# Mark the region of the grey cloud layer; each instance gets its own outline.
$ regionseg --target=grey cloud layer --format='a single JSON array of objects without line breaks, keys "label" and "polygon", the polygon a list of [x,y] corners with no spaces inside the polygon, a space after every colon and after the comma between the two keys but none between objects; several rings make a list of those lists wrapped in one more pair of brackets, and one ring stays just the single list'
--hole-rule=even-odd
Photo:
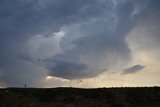
[{"label": "grey cloud layer", "polygon": [[[73,48],[65,50],[64,52],[56,55],[49,59],[54,61],[52,62],[55,63],[59,66],[53,66],[53,64],[49,63],[49,69],[52,73],[49,74],[55,76],[56,76],[68,79],[85,78],[96,76],[101,73],[104,72],[104,69],[110,69],[113,65],[117,66],[118,62],[122,64],[130,58],[130,52],[126,44],[124,39],[126,35],[126,34],[130,29],[132,26],[132,19],[130,19],[133,10],[133,6],[130,2],[127,2],[118,4],[115,8],[113,3],[110,7],[107,8],[110,10],[106,10],[100,17],[91,18],[90,21],[83,23],[79,23],[79,27],[77,28],[76,32],[78,31],[80,36],[76,38],[75,31],[71,29],[68,32],[64,37],[66,39],[61,39],[60,43],[61,49],[62,47],[68,45],[63,43],[68,43],[68,38],[70,38],[69,43],[74,46],[73,47]],[[54,62],[55,59],[58,62]],[[127,8],[126,10],[124,9]],[[84,66],[81,65],[83,64]]]},{"label": "grey cloud layer", "polygon": [[[134,27],[136,21],[138,21],[143,16],[147,15],[143,11],[151,8],[147,4],[144,0],[138,7],[139,13],[133,15],[135,7],[140,2],[132,0],[125,0],[123,1],[115,0],[50,0],[6,0],[0,2],[0,63],[1,72],[0,80],[8,85],[20,85],[25,82],[29,80],[35,81],[35,83],[40,84],[38,81],[42,81],[47,74],[67,79],[76,79],[92,77],[96,76],[105,71],[117,66],[123,66],[130,59],[131,53],[125,41],[126,36],[129,31]],[[58,39],[58,34],[52,34],[60,31],[65,33]],[[157,1],[154,0],[150,4],[153,9],[152,5]],[[143,9],[139,9],[143,4]],[[145,15],[139,16],[144,13]]]},{"label": "grey cloud layer", "polygon": [[134,35],[131,36],[133,36],[132,39],[133,42],[137,43],[139,49],[140,48],[142,50],[151,51],[155,50],[159,50],[160,42],[160,29],[159,31],[160,25],[160,21],[158,21],[160,18],[160,1],[158,0],[154,0],[149,2],[149,7],[144,10],[139,16],[137,21],[136,22],[134,30],[133,28]]}]

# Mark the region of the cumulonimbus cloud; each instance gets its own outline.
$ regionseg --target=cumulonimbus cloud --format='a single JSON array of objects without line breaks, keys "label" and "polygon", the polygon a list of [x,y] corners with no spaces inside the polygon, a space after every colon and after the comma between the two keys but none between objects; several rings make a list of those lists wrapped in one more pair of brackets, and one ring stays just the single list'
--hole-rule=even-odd
[{"label": "cumulonimbus cloud", "polygon": [[[8,85],[19,85],[30,79],[31,80],[37,78],[36,82],[38,85],[37,81],[41,81],[46,75],[55,76],[62,78],[69,79],[78,79],[85,78],[94,77],[105,71],[113,68],[118,66],[122,67],[130,60],[131,56],[131,52],[125,40],[127,33],[131,31],[137,21],[142,21],[142,16],[147,16],[147,10],[149,9],[153,10],[158,8],[159,2],[155,2],[156,0],[151,1],[146,3],[145,0],[138,5],[138,0],[91,0],[49,0],[45,1],[41,0],[6,0],[4,1],[0,1],[0,48],[0,65],[1,71],[0,81],[4,82]],[[159,36],[155,35],[157,41]],[[153,4],[157,4],[154,9]],[[151,5],[143,5],[148,3]],[[9,69],[11,65],[13,69]],[[144,7],[140,9],[141,5]],[[35,66],[30,66],[33,64]],[[26,70],[21,70],[24,68]],[[21,74],[26,74],[22,76]],[[157,28],[159,27],[157,24]],[[32,74],[33,76],[29,76]]]}]

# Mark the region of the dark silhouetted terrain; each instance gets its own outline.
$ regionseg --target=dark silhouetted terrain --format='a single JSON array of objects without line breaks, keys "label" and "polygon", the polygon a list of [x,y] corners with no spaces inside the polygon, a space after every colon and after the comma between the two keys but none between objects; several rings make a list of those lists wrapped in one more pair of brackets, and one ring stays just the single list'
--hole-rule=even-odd
[{"label": "dark silhouetted terrain", "polygon": [[46,89],[40,88],[25,88],[27,89],[19,88],[12,88],[0,89],[0,107],[138,107],[160,107],[160,87],[139,87],[135,88],[104,88],[90,89],[70,88],[50,88]]}]

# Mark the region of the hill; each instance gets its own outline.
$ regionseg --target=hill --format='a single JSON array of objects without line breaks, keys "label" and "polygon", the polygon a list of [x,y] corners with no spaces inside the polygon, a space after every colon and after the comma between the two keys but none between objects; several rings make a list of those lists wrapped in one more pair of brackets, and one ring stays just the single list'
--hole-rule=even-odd
[{"label": "hill", "polygon": [[160,87],[135,87],[133,88],[127,87],[123,88],[103,88],[91,89],[71,88],[21,88],[12,88],[0,89],[0,107],[129,107],[137,107],[135,106],[142,107],[160,107]]}]

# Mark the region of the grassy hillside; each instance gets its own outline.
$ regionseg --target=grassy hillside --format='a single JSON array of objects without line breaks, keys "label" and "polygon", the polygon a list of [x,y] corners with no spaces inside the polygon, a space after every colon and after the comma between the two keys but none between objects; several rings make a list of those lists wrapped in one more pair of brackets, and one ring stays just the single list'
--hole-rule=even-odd
[{"label": "grassy hillside", "polygon": [[140,87],[138,88],[104,88],[90,89],[70,88],[52,88],[46,89],[38,88],[40,89],[34,88],[25,88],[27,89],[19,88],[12,88],[0,89],[0,107],[129,107],[133,107],[137,106],[142,107],[160,107],[160,87]]}]

